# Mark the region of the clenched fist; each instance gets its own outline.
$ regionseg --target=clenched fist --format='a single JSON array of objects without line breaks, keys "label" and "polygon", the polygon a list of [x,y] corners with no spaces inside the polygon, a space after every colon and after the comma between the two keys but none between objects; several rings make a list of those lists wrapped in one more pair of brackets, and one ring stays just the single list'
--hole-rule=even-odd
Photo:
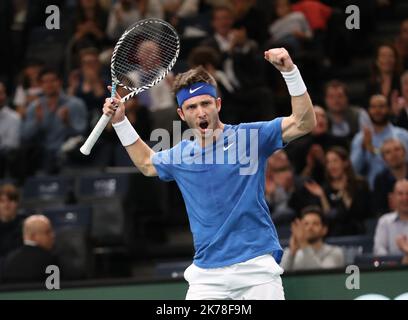
[{"label": "clenched fist", "polygon": [[294,64],[287,50],[283,48],[276,48],[265,51],[264,55],[265,59],[271,63],[281,72],[288,72],[293,70],[294,68]]}]

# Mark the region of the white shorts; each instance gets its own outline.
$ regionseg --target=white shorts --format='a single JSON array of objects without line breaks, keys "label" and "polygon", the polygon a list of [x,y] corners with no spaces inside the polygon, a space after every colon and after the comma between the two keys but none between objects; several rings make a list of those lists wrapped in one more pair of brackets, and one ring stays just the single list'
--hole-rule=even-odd
[{"label": "white shorts", "polygon": [[184,277],[189,284],[189,288],[185,300],[284,300],[284,292],[280,275],[283,273],[283,269],[279,266],[271,255],[263,255],[247,261],[229,266],[220,268],[206,269],[200,268],[193,264],[188,267],[184,273]]}]

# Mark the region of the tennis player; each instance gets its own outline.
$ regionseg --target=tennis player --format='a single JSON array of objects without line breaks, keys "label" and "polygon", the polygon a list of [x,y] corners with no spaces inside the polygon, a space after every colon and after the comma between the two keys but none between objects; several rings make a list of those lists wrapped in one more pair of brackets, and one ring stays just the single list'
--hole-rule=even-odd
[{"label": "tennis player", "polygon": [[[312,103],[299,71],[284,47],[265,51],[265,58],[281,72],[291,96],[292,115],[278,118],[271,121],[233,125],[223,124],[219,118],[221,100],[217,95],[217,85],[214,79],[202,68],[193,69],[178,75],[173,83],[178,105],[178,115],[195,133],[195,139],[182,141],[172,148],[156,153],[141,140],[125,115],[125,108],[118,95],[112,102],[110,98],[106,99],[103,109],[104,113],[112,116],[113,126],[121,142],[129,154],[136,167],[146,176],[156,176],[165,181],[175,180],[181,190],[187,210],[194,241],[195,253],[193,263],[186,269],[184,276],[190,285],[185,299],[201,300],[206,299],[285,299],[280,275],[284,272],[279,265],[283,253],[264,198],[265,170],[267,158],[274,152],[284,147],[286,143],[310,132],[314,127],[316,122]],[[215,159],[207,153],[215,150],[222,153],[235,155],[235,161],[216,162],[195,160]],[[251,158],[256,158],[250,170],[244,170],[242,161],[249,153]]]}]

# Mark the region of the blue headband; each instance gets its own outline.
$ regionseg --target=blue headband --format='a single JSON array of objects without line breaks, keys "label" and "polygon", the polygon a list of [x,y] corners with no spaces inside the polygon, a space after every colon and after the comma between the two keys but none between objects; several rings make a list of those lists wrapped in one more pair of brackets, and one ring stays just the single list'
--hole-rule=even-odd
[{"label": "blue headband", "polygon": [[187,100],[190,98],[201,95],[209,95],[217,99],[217,95],[216,88],[210,84],[202,82],[198,82],[200,83],[195,83],[188,87],[183,89],[179,90],[176,94],[178,105],[179,108],[181,108],[182,104]]}]

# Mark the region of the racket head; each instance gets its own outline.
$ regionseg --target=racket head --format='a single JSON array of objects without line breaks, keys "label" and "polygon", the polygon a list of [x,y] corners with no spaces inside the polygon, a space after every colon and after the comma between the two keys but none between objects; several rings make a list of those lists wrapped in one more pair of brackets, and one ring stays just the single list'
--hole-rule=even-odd
[{"label": "racket head", "polygon": [[180,51],[180,39],[175,29],[168,23],[159,19],[146,19],[137,22],[126,30],[119,39],[112,54],[111,63],[111,70],[112,82],[125,89],[135,94],[151,88],[163,79],[175,65]]}]

